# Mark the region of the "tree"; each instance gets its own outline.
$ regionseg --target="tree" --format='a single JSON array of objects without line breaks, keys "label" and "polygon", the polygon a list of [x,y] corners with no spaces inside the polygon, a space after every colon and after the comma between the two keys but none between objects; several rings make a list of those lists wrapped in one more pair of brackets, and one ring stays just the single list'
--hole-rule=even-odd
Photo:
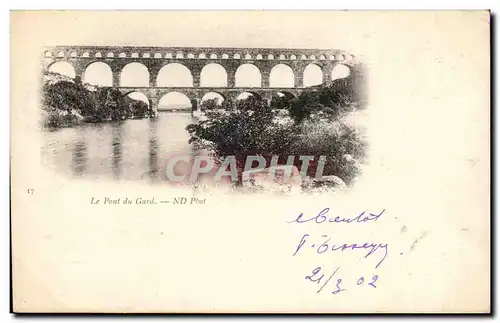
[{"label": "tree", "polygon": [[274,95],[272,96],[270,106],[274,109],[289,109],[292,105],[295,99],[294,97],[290,95],[283,94],[281,95]]},{"label": "tree", "polygon": [[93,101],[89,91],[85,89],[82,85],[67,81],[61,81],[54,84],[45,83],[42,90],[43,96],[43,103],[44,109],[56,109],[70,113],[72,110],[76,110],[84,116],[92,114],[93,110]]},{"label": "tree", "polygon": [[268,160],[274,155],[286,155],[291,152],[295,139],[295,133],[290,130],[290,125],[284,125],[274,122],[276,113],[262,100],[257,97],[250,97],[244,100],[237,101],[237,106],[226,113],[207,111],[205,120],[190,125],[186,128],[191,136],[190,143],[195,142],[203,148],[213,150],[217,157],[235,156],[240,168],[244,164],[246,157],[258,155],[263,156]]},{"label": "tree", "polygon": [[351,74],[347,78],[335,80],[329,84],[317,87],[315,91],[307,91],[302,93],[297,100],[292,103],[290,110],[290,114],[297,122],[301,122],[306,119],[315,114],[319,114],[328,119],[338,119],[344,116],[345,114],[365,106],[367,101],[366,92],[364,67],[361,65],[353,67]]},{"label": "tree", "polygon": [[200,107],[202,111],[212,110],[220,108],[221,104],[219,104],[219,102],[218,98],[214,98],[212,99],[208,99],[202,102]]}]

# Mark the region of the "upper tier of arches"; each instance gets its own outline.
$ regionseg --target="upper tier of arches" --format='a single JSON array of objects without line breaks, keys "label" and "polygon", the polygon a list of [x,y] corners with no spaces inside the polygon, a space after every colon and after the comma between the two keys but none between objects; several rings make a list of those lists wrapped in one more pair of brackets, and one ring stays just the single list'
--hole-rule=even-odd
[{"label": "upper tier of arches", "polygon": [[350,75],[350,67],[339,63],[328,65],[322,65],[311,62],[305,63],[301,68],[295,68],[290,64],[279,62],[270,66],[264,71],[260,65],[249,62],[240,64],[233,70],[228,71],[223,64],[208,62],[204,65],[193,68],[178,62],[171,62],[152,70],[140,61],[133,61],[117,66],[102,60],[95,60],[83,65],[78,65],[71,61],[61,60],[56,60],[47,66],[47,71],[64,75],[70,78],[81,77],[83,82],[93,85],[102,86],[143,87],[212,87],[216,88],[233,87],[267,87],[284,88],[305,87],[318,85],[326,81],[343,78]]},{"label": "upper tier of arches", "polygon": [[201,49],[194,51],[186,49],[182,50],[153,50],[142,50],[106,49],[56,49],[44,51],[44,57],[49,58],[134,58],[157,59],[213,59],[270,60],[292,61],[297,60],[331,60],[351,62],[358,58],[353,55],[348,53],[336,51],[332,52],[318,50],[315,54],[310,50],[306,53],[300,50],[289,50],[282,52],[278,49],[261,49],[262,52],[250,51],[244,49],[238,50],[230,50],[224,53],[224,49],[212,50]]}]

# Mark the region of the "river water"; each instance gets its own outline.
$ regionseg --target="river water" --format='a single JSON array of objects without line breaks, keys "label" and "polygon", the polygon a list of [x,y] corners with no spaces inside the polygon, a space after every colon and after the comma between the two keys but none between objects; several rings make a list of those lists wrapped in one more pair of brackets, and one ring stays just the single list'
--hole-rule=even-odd
[{"label": "river water", "polygon": [[131,181],[155,181],[160,179],[162,166],[169,157],[176,155],[191,155],[193,151],[188,143],[189,135],[185,128],[194,121],[190,113],[160,112],[157,119],[134,119],[113,122],[92,124],[85,124],[70,128],[64,128],[53,131],[43,131],[42,158],[44,165],[62,174],[73,177],[87,179]]}]

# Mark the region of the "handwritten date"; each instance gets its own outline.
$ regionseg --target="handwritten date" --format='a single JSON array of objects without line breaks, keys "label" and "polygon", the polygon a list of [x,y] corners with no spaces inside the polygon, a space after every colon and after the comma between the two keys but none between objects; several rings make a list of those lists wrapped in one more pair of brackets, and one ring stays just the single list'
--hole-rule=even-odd
[{"label": "handwritten date", "polygon": [[[339,272],[340,267],[337,267],[329,277],[325,279],[325,275],[324,270],[322,273],[322,266],[315,268],[310,275],[305,276],[305,279],[313,283],[316,283],[322,286],[318,289],[317,293],[319,293],[328,285],[331,280],[335,277],[333,284],[334,284],[334,288],[330,293],[336,295],[348,289],[343,288],[344,282]],[[377,288],[376,283],[379,277],[378,275],[374,275],[370,278],[366,279],[362,276],[357,279],[355,286],[369,286],[373,288]],[[348,283],[354,284],[355,280],[351,281],[348,281]]]}]

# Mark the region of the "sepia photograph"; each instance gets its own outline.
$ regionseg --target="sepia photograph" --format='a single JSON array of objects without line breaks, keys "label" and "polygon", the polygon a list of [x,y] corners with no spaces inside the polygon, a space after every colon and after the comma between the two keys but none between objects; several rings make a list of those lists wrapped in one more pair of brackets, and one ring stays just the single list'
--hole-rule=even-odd
[{"label": "sepia photograph", "polygon": [[356,120],[362,118],[367,102],[364,77],[366,72],[360,58],[342,49],[189,47],[174,47],[61,46],[46,49],[43,53],[43,71],[41,103],[44,144],[42,149],[47,166],[75,178],[128,180],[149,180],[153,182],[194,185],[203,188],[215,187],[243,191],[269,190],[282,193],[335,191],[350,186],[361,172],[366,143]]}]

